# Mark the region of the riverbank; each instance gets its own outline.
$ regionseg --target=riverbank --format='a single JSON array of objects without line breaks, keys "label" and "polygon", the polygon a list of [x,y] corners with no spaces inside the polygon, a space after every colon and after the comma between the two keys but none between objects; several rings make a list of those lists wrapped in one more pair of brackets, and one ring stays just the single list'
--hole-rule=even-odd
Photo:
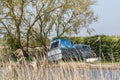
[{"label": "riverbank", "polygon": [[[49,62],[49,64],[45,62],[38,63],[33,61],[34,62],[26,63],[27,67],[28,66],[32,64],[34,66],[38,65],[36,66],[41,67],[51,67],[55,68],[53,67],[57,68],[61,67],[66,68],[73,68],[88,69],[103,69],[114,70],[119,69],[120,71],[120,63],[117,62],[113,63],[108,62],[104,63],[99,62],[97,63],[93,63],[79,62],[60,62],[56,64],[57,63],[55,63],[50,64]],[[11,66],[21,65],[21,64],[14,62],[7,63],[9,62],[5,63],[0,63],[0,67],[4,67]]]},{"label": "riverbank", "polygon": [[53,67],[62,67],[67,68],[67,67],[71,68],[75,68],[88,69],[109,69],[107,70],[112,69],[112,70],[119,69],[120,71],[120,63],[91,63],[77,62],[71,62],[67,63],[61,62],[61,63],[53,65]]}]

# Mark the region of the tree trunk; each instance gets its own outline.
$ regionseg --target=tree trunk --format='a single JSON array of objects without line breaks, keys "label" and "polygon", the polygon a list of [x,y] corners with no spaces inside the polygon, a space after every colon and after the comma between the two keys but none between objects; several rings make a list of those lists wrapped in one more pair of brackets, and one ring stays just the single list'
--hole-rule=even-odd
[{"label": "tree trunk", "polygon": [[21,42],[20,39],[21,41],[20,29],[19,27],[15,27],[17,28],[17,33],[16,31],[17,35],[16,33],[17,41],[17,43],[20,49],[22,50],[24,57],[28,57],[29,56],[23,48],[22,44],[21,46]]},{"label": "tree trunk", "polygon": [[28,52],[29,42],[29,31],[27,34],[27,40],[26,45],[27,49],[26,52]]}]

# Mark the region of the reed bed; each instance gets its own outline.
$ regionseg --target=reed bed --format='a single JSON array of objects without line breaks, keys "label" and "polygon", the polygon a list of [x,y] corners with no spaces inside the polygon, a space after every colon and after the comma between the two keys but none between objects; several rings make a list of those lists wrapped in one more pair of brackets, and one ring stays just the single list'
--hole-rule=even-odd
[{"label": "reed bed", "polygon": [[[23,59],[22,63],[13,62],[11,61],[7,63],[1,63],[0,68],[0,80],[120,80],[120,69],[118,65],[109,65],[109,67],[106,65],[96,64],[92,64],[81,62],[71,62],[69,63],[65,62],[61,62],[57,64],[50,64],[45,61],[37,62],[36,60],[31,62],[26,62],[23,57]],[[113,67],[117,66],[116,67],[116,68]]]},{"label": "reed bed", "polygon": [[[12,52],[6,49],[6,50],[0,52],[0,80],[120,80],[120,66],[119,62],[118,64],[110,63],[112,64],[104,64],[100,62],[98,63],[88,63],[80,61],[79,62],[71,61],[70,62],[68,61],[62,62],[64,61],[60,61],[57,63],[50,63],[45,59],[39,59],[36,54],[36,57],[34,55],[34,58],[30,61],[26,61],[24,57],[20,58],[16,61],[15,62],[12,58],[13,56],[9,54],[12,53]],[[39,54],[39,51],[36,51],[38,52],[34,52],[37,54]]]}]

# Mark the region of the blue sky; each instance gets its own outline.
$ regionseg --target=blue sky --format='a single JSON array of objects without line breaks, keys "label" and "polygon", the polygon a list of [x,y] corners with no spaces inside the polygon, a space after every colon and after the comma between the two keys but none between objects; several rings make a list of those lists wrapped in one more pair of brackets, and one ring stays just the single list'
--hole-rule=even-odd
[{"label": "blue sky", "polygon": [[[111,35],[120,35],[120,0],[97,0],[97,3],[93,6],[92,6],[95,12],[96,15],[97,13],[98,17],[98,22],[92,24],[91,23],[90,28],[96,29],[95,30],[93,33],[92,31],[92,35],[100,34]],[[85,32],[85,28],[84,30],[83,28],[80,34],[82,36],[87,36],[89,35]]]}]

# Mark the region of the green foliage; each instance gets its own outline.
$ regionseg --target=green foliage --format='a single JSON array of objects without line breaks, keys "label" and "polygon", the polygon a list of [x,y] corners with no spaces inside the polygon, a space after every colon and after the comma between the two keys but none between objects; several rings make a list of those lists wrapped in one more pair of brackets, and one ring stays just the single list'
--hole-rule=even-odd
[{"label": "green foliage", "polygon": [[[95,35],[97,36],[85,37],[69,37],[69,39],[71,39],[74,43],[75,44],[85,44],[90,45],[92,49],[96,54],[97,56],[101,57],[103,61],[118,61],[116,62],[120,61],[120,36],[113,36],[99,35]],[[66,36],[65,38],[67,38]]]},{"label": "green foliage", "polygon": [[12,49],[10,50],[15,50],[19,48],[19,46],[17,42],[15,37],[14,36],[10,36],[6,35],[6,44]]}]

